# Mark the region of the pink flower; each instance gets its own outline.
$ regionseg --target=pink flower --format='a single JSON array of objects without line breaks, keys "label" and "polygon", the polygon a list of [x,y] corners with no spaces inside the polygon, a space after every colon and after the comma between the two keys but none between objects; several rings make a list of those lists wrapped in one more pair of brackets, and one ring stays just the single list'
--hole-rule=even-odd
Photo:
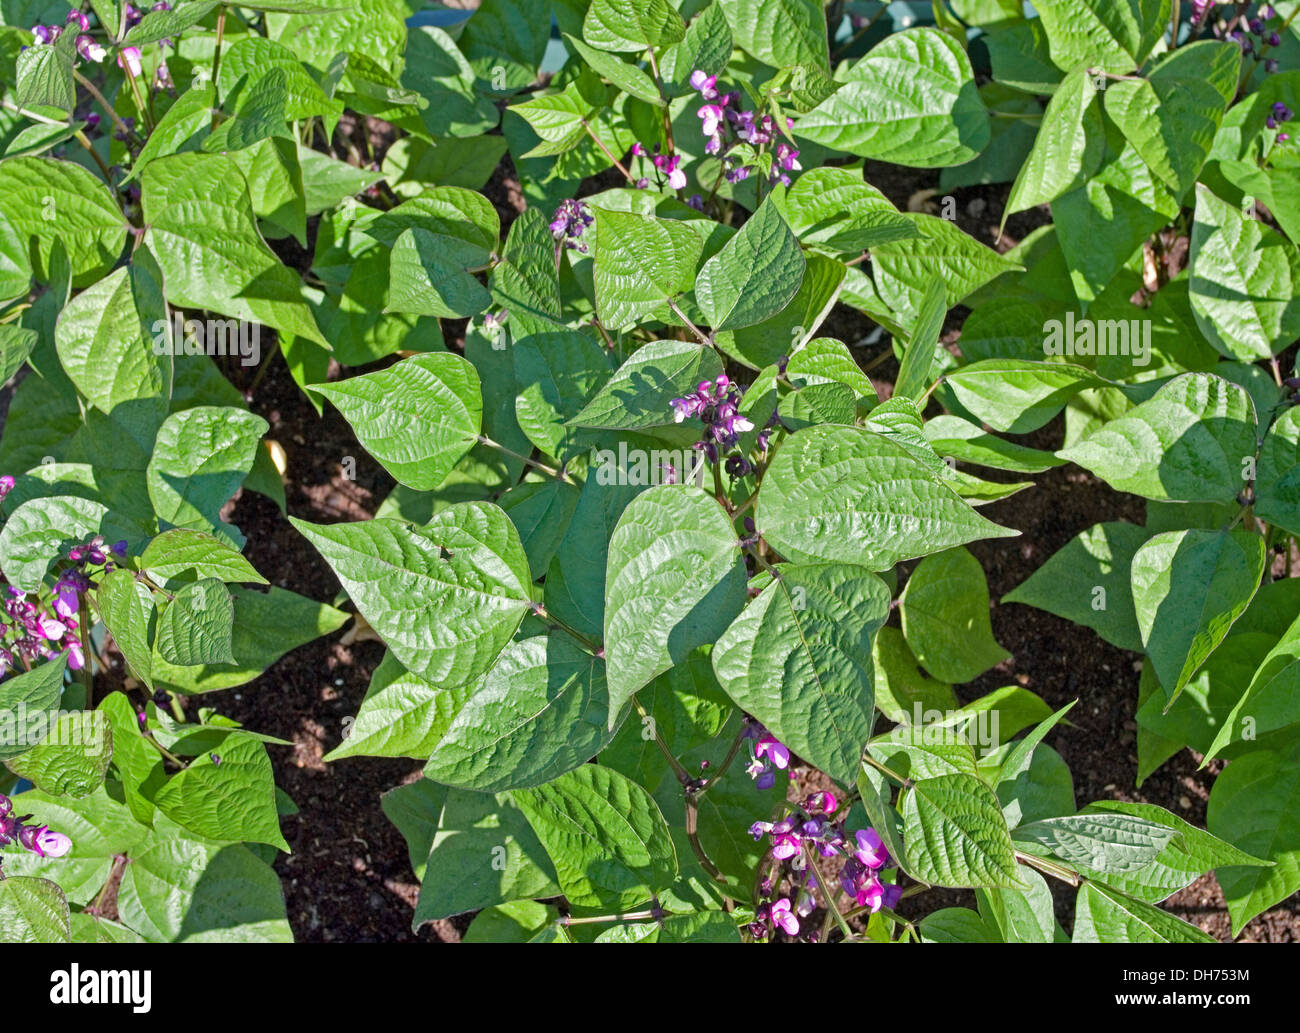
[{"label": "pink flower", "polygon": [[702,129],[703,134],[711,137],[716,135],[721,127],[725,118],[723,108],[715,104],[708,104],[701,107],[698,113],[699,117],[703,120]]},{"label": "pink flower", "polygon": [[68,656],[68,666],[70,670],[77,671],[81,670],[84,666],[84,653],[79,643],[74,640],[66,644]]},{"label": "pink flower", "polygon": [[121,48],[118,57],[118,63],[131,77],[139,76],[142,72],[142,56],[139,48],[131,46]]},{"label": "pink flower", "polygon": [[798,934],[800,927],[798,919],[792,911],[789,899],[783,897],[773,903],[770,914],[772,922],[789,935],[793,936]]},{"label": "pink flower", "polygon": [[718,95],[716,88],[716,76],[707,75],[703,70],[697,69],[692,72],[689,80],[691,87],[700,92],[706,101],[715,99]]},{"label": "pink flower", "polygon": [[107,50],[103,45],[97,42],[89,34],[79,34],[75,41],[76,49],[81,56],[96,63],[102,63],[107,55]]},{"label": "pink flower", "polygon": [[61,639],[69,630],[65,624],[47,615],[40,615],[36,620],[36,633],[48,640]]},{"label": "pink flower", "polygon": [[71,849],[72,841],[65,835],[52,831],[46,826],[26,826],[19,831],[18,838],[22,846],[39,856],[55,858],[63,856]]},{"label": "pink flower", "polygon": [[855,856],[862,864],[872,869],[879,869],[885,866],[890,858],[878,833],[872,827],[865,830],[859,830],[855,834],[858,845]]},{"label": "pink flower", "polygon": [[768,757],[777,768],[783,770],[788,767],[790,755],[788,748],[769,733],[759,739],[755,747],[755,756],[759,758]]}]

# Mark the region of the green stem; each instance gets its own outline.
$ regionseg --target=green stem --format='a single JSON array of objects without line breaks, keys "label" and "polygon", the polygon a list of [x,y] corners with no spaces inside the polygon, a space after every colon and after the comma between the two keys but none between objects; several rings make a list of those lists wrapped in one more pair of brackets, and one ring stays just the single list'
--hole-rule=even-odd
[{"label": "green stem", "polygon": [[802,846],[806,862],[816,876],[818,887],[822,894],[828,909],[831,913],[845,938],[852,938],[853,932],[839,909],[834,899],[837,889],[833,888],[833,884],[828,884],[818,866],[812,851],[805,841]]},{"label": "green stem", "polygon": [[1077,872],[1068,867],[1038,856],[1015,850],[1015,857],[1018,862],[1061,880],[1074,887],[1079,887],[1081,880]]},{"label": "green stem", "polygon": [[536,461],[527,456],[512,450],[484,435],[480,435],[478,441],[483,445],[498,450],[504,454],[520,460],[531,467],[567,483],[576,485],[576,482],[563,471],[546,465]]},{"label": "green stem", "polygon": [[83,661],[81,674],[85,695],[85,710],[94,710],[94,691],[92,665],[93,654],[90,643],[90,624],[89,607],[83,597],[79,604],[78,618]]},{"label": "green stem", "polygon": [[868,754],[864,756],[864,762],[875,768],[887,777],[897,782],[905,788],[910,788],[913,784],[911,780],[897,773],[888,767],[876,760]]},{"label": "green stem", "polygon": [[217,91],[217,84],[224,33],[226,14],[226,8],[223,4],[219,10],[216,28],[216,37],[211,72],[214,107],[210,130],[215,131],[218,127],[219,98]]}]

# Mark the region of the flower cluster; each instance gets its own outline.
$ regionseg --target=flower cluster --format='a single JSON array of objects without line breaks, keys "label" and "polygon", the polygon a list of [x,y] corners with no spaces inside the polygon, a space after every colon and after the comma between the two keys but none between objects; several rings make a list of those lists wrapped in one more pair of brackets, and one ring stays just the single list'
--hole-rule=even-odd
[{"label": "flower cluster", "polygon": [[746,770],[761,791],[775,786],[776,776],[774,769],[785,770],[789,766],[790,750],[759,724],[748,718],[743,737],[747,744],[752,742],[751,761]]},{"label": "flower cluster", "polygon": [[[1229,32],[1228,37],[1239,45],[1244,54],[1262,57],[1265,48],[1275,48],[1281,45],[1281,39],[1278,33],[1269,29],[1265,21],[1274,17],[1275,13],[1271,5],[1265,5],[1258,16],[1250,18],[1246,23],[1246,29],[1236,28]],[[1276,59],[1268,58],[1264,60],[1265,71],[1270,74],[1278,71],[1278,63]]]},{"label": "flower cluster", "polygon": [[[705,152],[711,155],[724,155],[726,165],[725,176],[729,183],[738,183],[749,177],[752,170],[750,166],[725,156],[736,143],[743,142],[754,148],[762,148],[772,143],[777,134],[775,121],[770,114],[759,115],[740,107],[741,94],[737,93],[719,93],[716,87],[716,76],[710,76],[697,69],[689,81],[706,102],[697,113],[702,121],[702,133],[706,137]],[[798,151],[782,141],[775,148],[769,180],[790,185],[789,172],[799,170]],[[787,118],[787,128],[793,125],[792,120]]]},{"label": "flower cluster", "polygon": [[0,793],[0,846],[6,846],[14,842],[43,858],[58,858],[68,853],[73,844],[68,836],[52,830],[46,825],[26,825],[32,815],[12,816],[12,800]]},{"label": "flower cluster", "polygon": [[[766,938],[772,925],[794,937],[800,930],[799,918],[808,916],[817,906],[815,892],[818,886],[808,859],[812,851],[824,858],[844,857],[844,861],[839,877],[840,886],[858,905],[872,913],[897,906],[903,890],[895,883],[882,881],[881,876],[890,865],[890,856],[877,832],[872,827],[856,831],[850,841],[846,839],[842,821],[832,820],[839,803],[832,792],[823,791],[810,794],[801,806],[776,822],[756,821],[748,830],[756,841],[769,836],[771,857],[777,862],[788,864],[796,890],[794,904],[788,895],[759,907],[750,931],[757,938]],[[760,886],[760,897],[773,897],[776,884],[770,875]]]},{"label": "flower cluster", "polygon": [[[21,589],[10,585],[5,589],[0,609],[9,622],[0,620],[0,678],[19,664],[28,669],[34,660],[52,659],[62,653],[67,654],[69,668],[80,671],[85,663],[85,655],[78,635],[81,595],[93,587],[88,568],[99,567],[106,573],[115,566],[109,555],[124,556],[127,546],[125,541],[116,542],[106,553],[102,536],[96,536],[85,544],[72,547],[67,556],[73,565],[61,573],[53,589],[52,600],[48,608],[38,600],[30,601]],[[12,477],[0,477],[0,499],[12,489]]]},{"label": "flower cluster", "polygon": [[88,16],[77,10],[71,10],[68,15],[64,26],[52,25],[35,25],[32,30],[34,45],[41,46],[53,45],[61,37],[65,27],[75,25],[77,33],[75,41],[75,49],[82,58],[100,64],[107,55],[107,49],[89,34],[90,26]]},{"label": "flower cluster", "polygon": [[[653,166],[666,179],[668,187],[675,191],[684,189],[687,183],[685,172],[681,168],[681,156],[674,154],[662,154],[657,143],[653,146],[653,152],[648,152],[642,143],[636,142],[630,152],[637,157],[651,157]],[[640,190],[648,188],[650,180],[643,178],[635,183]]]},{"label": "flower cluster", "polygon": [[585,229],[594,222],[594,218],[588,206],[581,200],[565,199],[557,208],[549,227],[554,239],[565,247],[585,253],[589,250],[587,244],[580,239]]},{"label": "flower cluster", "polygon": [[739,413],[738,406],[741,396],[733,387],[729,378],[723,372],[714,382],[702,381],[694,393],[671,401],[675,422],[680,423],[692,416],[698,416],[706,425],[705,436],[692,447],[704,452],[710,462],[717,463],[719,456],[735,446],[740,434],[753,428],[752,422]]}]

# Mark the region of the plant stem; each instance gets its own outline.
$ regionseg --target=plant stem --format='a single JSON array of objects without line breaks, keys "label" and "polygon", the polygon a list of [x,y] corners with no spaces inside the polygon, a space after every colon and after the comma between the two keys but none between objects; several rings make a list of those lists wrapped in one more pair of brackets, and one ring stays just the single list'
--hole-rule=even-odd
[{"label": "plant stem", "polygon": [[74,77],[78,84],[82,86],[103,109],[120,133],[141,142],[141,138],[130,128],[124,122],[94,84],[79,72],[74,69]]},{"label": "plant stem", "polygon": [[741,729],[737,734],[725,758],[717,770],[712,773],[703,786],[694,794],[697,801],[703,797],[725,774],[739,752],[741,744],[744,740],[746,728],[743,722]]},{"label": "plant stem", "polygon": [[831,913],[845,938],[853,937],[853,932],[835,902],[834,897],[837,890],[827,883],[817,865],[812,851],[805,841],[802,846],[806,862],[816,876],[818,887],[822,892],[828,909]]},{"label": "plant stem", "polygon": [[575,481],[566,474],[563,470],[559,470],[536,461],[527,456],[514,451],[484,435],[480,435],[478,440],[483,445],[496,449],[504,454],[520,460],[531,467],[567,483],[576,485]]},{"label": "plant stem", "polygon": [[910,779],[900,775],[876,760],[868,754],[864,758],[864,762],[875,768],[887,777],[897,782],[905,788],[910,788],[913,784]]},{"label": "plant stem", "polygon": [[1081,879],[1077,872],[1068,867],[1037,856],[1016,850],[1015,857],[1018,862],[1061,880],[1074,887],[1079,886]]},{"label": "plant stem", "polygon": [[603,656],[603,649],[600,644],[582,633],[551,613],[541,603],[534,603],[531,608],[534,615],[555,628],[568,634],[595,656]]},{"label": "plant stem", "polygon": [[669,764],[678,780],[684,785],[693,781],[693,777],[671,751],[661,736],[656,722],[637,697],[633,695],[632,700],[634,707],[642,719],[644,729],[647,722],[651,731],[653,740]]},{"label": "plant stem", "polygon": [[85,693],[85,710],[94,710],[94,691],[93,674],[91,666],[92,654],[90,642],[90,629],[89,608],[84,598],[79,601],[79,629],[82,652],[82,663],[81,676]]},{"label": "plant stem", "polygon": [[607,146],[603,143],[591,128],[588,122],[584,119],[582,123],[584,129],[591,138],[611,162],[625,177],[630,184],[635,181],[627,169],[609,150]]},{"label": "plant stem", "polygon": [[711,338],[703,333],[684,313],[672,298],[665,299],[669,307],[674,314],[678,316],[691,331],[701,343],[712,347],[714,343]]},{"label": "plant stem", "polygon": [[216,28],[216,37],[211,72],[214,107],[210,130],[214,131],[218,128],[219,114],[219,98],[217,92],[217,84],[224,33],[226,14],[226,7],[224,3],[219,9]]}]

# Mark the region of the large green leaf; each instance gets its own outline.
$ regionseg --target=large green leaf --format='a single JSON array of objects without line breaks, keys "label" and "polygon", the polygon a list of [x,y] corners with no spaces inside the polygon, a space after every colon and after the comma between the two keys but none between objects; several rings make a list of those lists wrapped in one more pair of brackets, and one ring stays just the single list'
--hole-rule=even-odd
[{"label": "large green leaf", "polygon": [[662,485],[645,490],[624,509],[610,539],[606,573],[604,633],[609,691],[609,722],[612,727],[621,708],[633,694],[652,679],[682,661],[695,647],[716,641],[745,604],[745,570],[736,533],[728,516],[711,496],[691,485]]},{"label": "large green leaf", "polygon": [[37,665],[33,669],[12,676],[0,683],[0,760],[8,760],[24,752],[39,741],[42,729],[39,722],[29,722],[29,718],[43,712],[55,716],[62,695],[64,675],[67,669],[66,656],[60,655],[54,659]]},{"label": "large green leaf", "polygon": [[1245,531],[1190,530],[1165,532],[1152,538],[1137,551],[1132,560],[1133,602],[1145,649],[1170,702],[1176,698],[1191,677],[1228,632],[1233,622],[1243,613],[1257,589],[1266,564],[1266,549],[1261,536]]},{"label": "large green leaf", "polygon": [[1247,362],[1271,357],[1300,335],[1300,252],[1292,241],[1213,194],[1209,187],[1198,184],[1190,256],[1190,298],[1197,325],[1212,345],[1224,355]]},{"label": "large green leaf", "polygon": [[712,381],[723,371],[722,362],[715,350],[691,341],[665,340],[649,342],[632,354],[575,417],[568,421],[569,427],[632,430],[668,425],[675,421],[671,400],[693,393],[701,381]]},{"label": "large green leaf", "polygon": [[328,346],[305,300],[302,282],[268,247],[257,229],[244,176],[228,156],[213,154],[176,154],[151,161],[142,176],[144,218],[149,228],[146,239],[163,272],[167,296],[173,304],[218,312],[238,319],[264,323],[280,331]]},{"label": "large green leaf", "polygon": [[453,787],[493,792],[539,785],[581,765],[596,755],[611,740],[609,699],[604,676],[604,662],[581,649],[564,632],[512,642],[486,676],[471,691],[434,748],[424,770],[427,777]]},{"label": "large green leaf", "polygon": [[88,499],[59,495],[25,501],[10,513],[0,533],[0,567],[11,585],[27,592],[37,592],[51,563],[73,545],[83,543],[91,536],[105,529],[107,511],[102,504]]},{"label": "large green leaf", "polygon": [[656,48],[660,46],[680,42],[684,36],[685,28],[682,18],[667,0],[592,0],[583,22],[583,35],[587,43],[604,51],[642,51],[648,47]]},{"label": "large green leaf", "polygon": [[975,158],[990,140],[989,116],[980,97],[969,59],[960,43],[939,29],[923,27],[889,35],[848,71],[847,80],[836,93],[797,121],[795,134],[828,147],[869,158],[918,167],[960,165]]},{"label": "large green leaf", "polygon": [[510,796],[523,813],[552,860],[563,894],[575,905],[624,911],[646,902],[671,885],[678,871],[676,854],[669,829],[657,804],[643,788],[616,772],[598,765],[584,765],[539,787],[514,791]]},{"label": "large green leaf", "polygon": [[67,943],[70,937],[70,914],[67,900],[58,884],[49,880],[26,877],[10,877],[0,882],[0,938],[9,943]]},{"label": "large green leaf", "polygon": [[183,585],[162,610],[158,620],[155,647],[161,658],[171,664],[186,666],[236,662],[231,646],[235,607],[229,589],[214,577]]},{"label": "large green leaf", "polygon": [[14,772],[40,789],[52,794],[80,798],[88,796],[102,785],[112,756],[112,732],[105,715],[97,711],[72,711],[61,714],[48,728],[44,737],[34,746],[21,755],[8,761],[9,766]]},{"label": "large green leaf", "polygon": [[1011,656],[997,644],[992,635],[987,582],[979,562],[965,549],[958,548],[924,558],[912,572],[899,602],[903,630],[907,643],[919,661],[933,677],[948,683],[965,683]]},{"label": "large green leaf", "polygon": [[437,684],[449,687],[467,682],[486,671],[512,637],[531,602],[531,579],[523,548],[513,524],[499,507],[483,502],[465,502],[443,509],[421,528],[390,519],[324,526],[293,519],[294,526],[321,552],[364,617],[408,669]]},{"label": "large green leaf", "polygon": [[991,789],[973,774],[956,773],[916,781],[904,794],[901,808],[908,873],[918,879],[939,886],[1021,888],[1012,842],[1002,810]]},{"label": "large green leaf", "polygon": [[1245,484],[1244,475],[1255,455],[1255,418],[1252,402],[1243,388],[1210,374],[1184,374],[1165,384],[1154,396],[1057,453],[1093,472],[1113,487],[1151,499],[1193,502],[1226,502],[1234,500]]},{"label": "large green leaf", "polygon": [[697,302],[713,330],[727,330],[751,326],[767,319],[783,309],[797,292],[805,273],[805,261],[797,239],[786,224],[777,206],[769,199],[722,248],[701,267],[695,286]]},{"label": "large green leaf", "polygon": [[593,278],[597,311],[604,326],[612,330],[643,321],[662,308],[666,300],[674,299],[692,288],[697,263],[703,248],[703,239],[684,222],[596,207],[596,240],[593,258]]},{"label": "large green leaf", "polygon": [[1004,537],[1016,533],[984,519],[947,487],[938,474],[916,459],[905,447],[879,434],[858,428],[824,425],[799,431],[781,444],[764,478],[754,517],[762,536],[787,559],[802,562],[845,562],[883,571],[902,559],[913,558],[986,537]]},{"label": "large green leaf", "polygon": [[1052,201],[1063,194],[1082,185],[1085,179],[1095,171],[1104,154],[1105,140],[1100,111],[1095,102],[1094,80],[1086,68],[1076,68],[1058,86],[1043,115],[1033,147],[1015,179],[1005,210],[1009,214]]},{"label": "large green leaf", "polygon": [[1263,521],[1279,527],[1293,534],[1300,534],[1300,409],[1290,408],[1274,421],[1261,445],[1255,481],[1255,516]]},{"label": "large green leaf", "polygon": [[254,464],[260,440],[269,427],[263,418],[234,407],[196,406],[170,415],[160,428],[146,474],[149,498],[159,519],[167,524],[208,530],[220,524],[220,510],[242,483]]},{"label": "large green leaf", "polygon": [[266,745],[249,734],[234,732],[224,738],[217,753],[207,753],[195,758],[184,770],[174,775],[157,792],[155,803],[161,812],[193,833],[212,839],[265,843],[287,851],[289,847],[280,832],[273,772]]},{"label": "large green leaf", "polygon": [[361,442],[398,481],[418,490],[432,490],[440,485],[454,466],[477,441],[482,428],[483,406],[479,378],[472,364],[460,356],[442,351],[410,357],[385,369],[334,383],[313,385],[311,389],[331,400],[350,423]]},{"label": "large green leaf", "polygon": [[874,720],[872,638],[889,614],[889,592],[884,582],[864,568],[838,564],[808,566],[781,564],[775,576],[761,575],[755,584],[763,590],[734,621],[712,650],[712,661],[720,683],[737,705],[764,723],[782,742],[832,777],[848,785],[854,781]]},{"label": "large green leaf", "polygon": [[1217,871],[1236,936],[1251,919],[1300,889],[1300,762],[1294,757],[1260,749],[1232,761],[1216,779],[1210,795],[1206,825],[1211,832],[1251,855],[1274,862],[1273,867],[1235,866]]},{"label": "large green leaf", "polygon": [[1065,363],[993,358],[965,366],[947,375],[945,381],[961,404],[981,420],[997,430],[1016,434],[1027,433],[1049,422],[1076,393],[1104,383],[1085,367]]},{"label": "large green leaf", "polygon": [[1019,825],[1013,834],[1014,842],[1031,845],[1031,852],[1044,851],[1067,863],[1104,873],[1128,874],[1148,867],[1178,834],[1174,828],[1138,816],[1118,813],[1089,813],[1044,819]]},{"label": "large green leaf", "polygon": [[1074,943],[1201,943],[1214,942],[1213,938],[1195,927],[1157,908],[1097,882],[1085,881],[1080,887],[1077,895],[1073,939]]},{"label": "large green leaf", "polygon": [[1252,675],[1247,687],[1224,720],[1205,756],[1207,762],[1232,742],[1253,739],[1260,735],[1300,723],[1300,618],[1298,618],[1262,660]]},{"label": "large green leaf", "polygon": [[824,72],[829,70],[826,20],[822,5],[815,0],[729,0],[712,5],[721,9],[730,25],[735,44],[753,57],[773,67],[801,66]]},{"label": "large green leaf", "polygon": [[1034,6],[1041,18],[1050,49],[1051,58],[1057,67],[1067,72],[1081,65],[1100,68],[1113,73],[1127,73],[1140,66],[1162,36],[1169,19],[1169,0],[1042,0]]}]

